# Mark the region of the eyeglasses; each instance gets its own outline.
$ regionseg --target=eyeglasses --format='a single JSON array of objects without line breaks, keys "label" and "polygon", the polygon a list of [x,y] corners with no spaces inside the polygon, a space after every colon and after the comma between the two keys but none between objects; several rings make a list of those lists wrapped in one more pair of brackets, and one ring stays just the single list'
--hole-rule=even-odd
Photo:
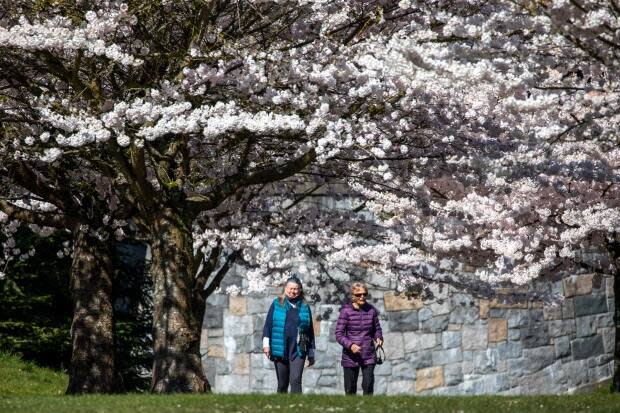
[{"label": "eyeglasses", "polygon": [[367,297],[368,295],[368,293],[354,293],[356,294],[352,294],[356,297]]}]

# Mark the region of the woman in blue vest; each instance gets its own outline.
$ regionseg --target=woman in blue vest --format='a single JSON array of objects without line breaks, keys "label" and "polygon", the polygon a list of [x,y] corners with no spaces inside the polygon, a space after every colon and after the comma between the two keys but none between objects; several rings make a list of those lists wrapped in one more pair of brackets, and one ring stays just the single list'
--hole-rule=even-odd
[{"label": "woman in blue vest", "polygon": [[274,362],[278,384],[277,391],[285,394],[290,386],[290,393],[302,393],[302,377],[305,361],[307,357],[309,367],[314,364],[315,348],[314,332],[310,307],[304,298],[302,284],[298,277],[293,276],[288,279],[282,295],[274,299],[269,309],[265,322],[263,333],[263,349],[265,356]]}]

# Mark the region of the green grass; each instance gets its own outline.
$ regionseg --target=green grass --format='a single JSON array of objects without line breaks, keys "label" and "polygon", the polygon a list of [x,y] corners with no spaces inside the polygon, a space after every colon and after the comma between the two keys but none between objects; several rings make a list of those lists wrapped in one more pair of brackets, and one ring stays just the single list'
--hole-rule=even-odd
[{"label": "green grass", "polygon": [[3,400],[5,396],[45,396],[62,394],[66,388],[68,381],[67,375],[51,370],[38,367],[34,364],[20,360],[18,357],[0,351],[0,396]]},{"label": "green grass", "polygon": [[620,395],[613,395],[600,390],[587,394],[568,396],[498,397],[491,396],[461,397],[413,397],[401,396],[347,397],[343,396],[285,395],[182,395],[163,396],[138,394],[107,396],[62,396],[67,382],[66,375],[39,368],[9,355],[0,353],[0,412],[29,413],[49,412],[60,413],[93,413],[97,412],[122,413],[189,413],[225,413],[240,412],[255,413],[314,412],[319,413],[356,412],[371,413],[394,412],[398,413],[411,412],[485,413],[538,412],[574,413],[581,412],[620,412]]}]

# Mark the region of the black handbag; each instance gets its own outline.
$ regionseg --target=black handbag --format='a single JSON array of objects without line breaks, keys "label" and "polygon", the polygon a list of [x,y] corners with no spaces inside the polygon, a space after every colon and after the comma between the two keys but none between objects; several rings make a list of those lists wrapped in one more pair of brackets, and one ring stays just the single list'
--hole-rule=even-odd
[{"label": "black handbag", "polygon": [[307,354],[310,342],[310,340],[308,334],[304,332],[300,331],[298,333],[298,342],[297,344],[299,349],[303,354]]},{"label": "black handbag", "polygon": [[386,359],[386,355],[382,345],[377,345],[379,346],[374,346],[374,358],[375,364],[379,365],[383,363]]}]

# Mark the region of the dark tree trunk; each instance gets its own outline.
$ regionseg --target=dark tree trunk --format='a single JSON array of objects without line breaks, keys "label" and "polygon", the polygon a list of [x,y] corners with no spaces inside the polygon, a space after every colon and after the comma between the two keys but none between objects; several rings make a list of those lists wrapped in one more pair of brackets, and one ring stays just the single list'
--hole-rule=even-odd
[{"label": "dark tree trunk", "polygon": [[185,221],[172,210],[164,210],[153,225],[152,236],[152,256],[151,271],[154,287],[153,303],[154,307],[153,322],[154,355],[152,392],[159,393],[188,392],[210,392],[210,386],[203,371],[200,353],[200,335],[205,303],[196,300],[195,274],[193,274],[193,247],[191,229],[191,222]]},{"label": "dark tree trunk", "polygon": [[95,393],[111,393],[118,390],[119,384],[115,377],[114,339],[113,327],[112,285],[113,273],[112,254],[109,244],[81,231],[76,231],[74,256],[71,269],[71,292],[74,305],[74,314],[71,328],[72,352],[69,383],[66,394]]},{"label": "dark tree trunk", "polygon": [[612,386],[612,392],[620,392],[620,239],[616,238],[614,241],[608,244],[608,249],[613,260],[614,276],[614,301],[615,305],[614,318],[615,333],[614,360],[614,366]]}]

